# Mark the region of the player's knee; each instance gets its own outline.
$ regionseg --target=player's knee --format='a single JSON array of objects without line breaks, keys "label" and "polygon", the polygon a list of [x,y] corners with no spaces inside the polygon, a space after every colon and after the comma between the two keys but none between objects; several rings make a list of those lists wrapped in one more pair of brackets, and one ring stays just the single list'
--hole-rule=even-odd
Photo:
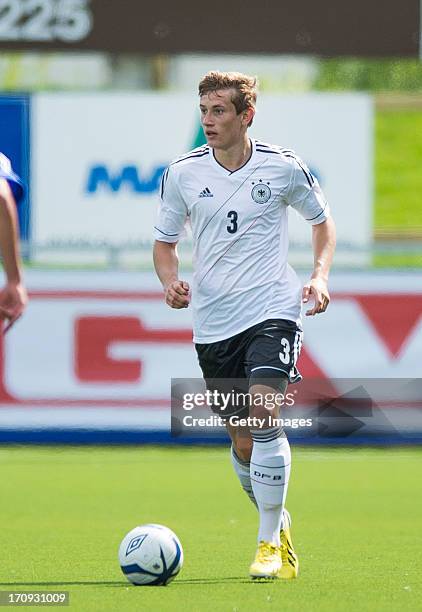
[{"label": "player's knee", "polygon": [[[284,373],[277,376],[270,377],[271,371],[263,370],[263,374],[258,377],[251,377],[249,382],[250,386],[249,391],[252,396],[250,407],[250,416],[262,420],[279,417],[280,409],[283,403],[288,382],[288,377]],[[265,426],[271,426],[270,422]]]}]

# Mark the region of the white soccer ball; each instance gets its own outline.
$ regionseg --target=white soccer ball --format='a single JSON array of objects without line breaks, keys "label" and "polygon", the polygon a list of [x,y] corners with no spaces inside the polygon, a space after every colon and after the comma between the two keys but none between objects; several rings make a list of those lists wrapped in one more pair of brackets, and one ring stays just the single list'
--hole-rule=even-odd
[{"label": "white soccer ball", "polygon": [[177,536],[167,527],[156,524],[147,524],[133,528],[125,537],[120,544],[118,556],[121,569],[129,581],[135,585],[144,585],[157,586],[166,585],[171,582],[180,571],[183,564],[183,549]]}]

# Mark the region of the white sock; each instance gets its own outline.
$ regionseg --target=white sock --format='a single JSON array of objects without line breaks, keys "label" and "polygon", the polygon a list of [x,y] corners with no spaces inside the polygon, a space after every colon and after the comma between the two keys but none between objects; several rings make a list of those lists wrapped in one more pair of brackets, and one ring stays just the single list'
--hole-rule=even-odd
[{"label": "white sock", "polygon": [[239,458],[235,451],[235,450],[232,444],[231,451],[231,458],[234,469],[237,475],[241,485],[243,489],[254,504],[257,508],[257,502],[256,502],[252,488],[250,477],[250,462],[244,461]]},{"label": "white sock", "polygon": [[250,475],[253,493],[257,503],[260,519],[258,537],[258,542],[263,540],[280,546],[280,530],[283,526],[283,509],[286,497],[290,471],[291,457],[289,443],[284,433],[280,427],[275,427],[267,430],[252,430],[253,447],[250,468]]}]

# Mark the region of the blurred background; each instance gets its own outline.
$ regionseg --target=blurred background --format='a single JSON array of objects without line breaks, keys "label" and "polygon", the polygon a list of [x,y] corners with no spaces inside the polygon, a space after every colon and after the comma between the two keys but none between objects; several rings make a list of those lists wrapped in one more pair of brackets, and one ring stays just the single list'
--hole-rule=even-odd
[{"label": "blurred background", "polygon": [[[366,379],[408,379],[412,394],[400,396],[339,436],[354,442],[416,442],[422,438],[420,385],[411,383],[420,377],[422,358],[422,81],[420,8],[418,0],[409,0],[405,5],[385,0],[382,11],[362,0],[351,3],[305,0],[296,6],[263,1],[258,8],[249,0],[214,3],[206,9],[190,0],[147,6],[134,0],[101,2],[97,0],[9,0],[0,3],[0,149],[9,157],[28,188],[19,213],[30,303],[24,317],[4,340],[1,353],[0,412],[0,442],[170,442],[170,379],[200,376],[191,340],[190,312],[167,309],[151,264],[152,230],[161,175],[171,159],[204,142],[197,107],[197,83],[211,69],[240,71],[259,76],[258,113],[250,134],[258,138],[296,150],[319,179],[338,225],[338,249],[331,279],[332,303],[325,317],[305,321],[305,346],[298,366],[308,379],[353,379],[348,391]],[[292,213],[290,260],[305,282],[311,270],[310,228]],[[180,244],[183,278],[191,278],[190,238]]]}]

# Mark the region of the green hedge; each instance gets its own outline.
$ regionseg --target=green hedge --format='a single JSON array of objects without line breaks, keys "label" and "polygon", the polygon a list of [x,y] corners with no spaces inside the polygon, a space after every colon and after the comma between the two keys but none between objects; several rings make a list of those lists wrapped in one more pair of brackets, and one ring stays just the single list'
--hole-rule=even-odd
[{"label": "green hedge", "polygon": [[422,61],[407,59],[381,60],[366,60],[365,59],[328,59],[320,61],[318,75],[313,87],[318,90],[342,91],[347,90],[359,90],[375,92],[422,92]]}]

